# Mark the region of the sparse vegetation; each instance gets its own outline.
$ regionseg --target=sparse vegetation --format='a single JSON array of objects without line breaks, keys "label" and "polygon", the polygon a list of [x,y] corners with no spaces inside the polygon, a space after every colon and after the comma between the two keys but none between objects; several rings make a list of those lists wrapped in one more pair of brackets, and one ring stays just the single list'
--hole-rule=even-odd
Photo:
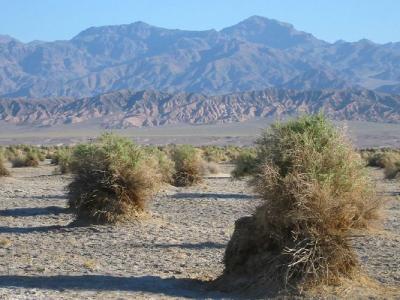
[{"label": "sparse vegetation", "polygon": [[126,139],[110,134],[105,134],[94,143],[78,145],[74,151],[70,168],[74,175],[74,179],[68,188],[69,205],[79,219],[102,223],[112,223],[122,220],[135,218],[145,210],[147,201],[156,190],[161,180],[155,160],[146,155],[143,149]]},{"label": "sparse vegetation", "polygon": [[224,259],[226,276],[246,275],[261,280],[263,285],[286,287],[302,285],[311,285],[321,283],[337,283],[340,278],[352,276],[358,264],[356,256],[349,242],[352,229],[365,228],[377,215],[378,204],[375,200],[371,184],[365,173],[364,164],[359,156],[343,136],[321,115],[303,117],[283,124],[274,124],[271,129],[265,131],[257,143],[257,156],[260,166],[252,178],[251,184],[258,195],[264,200],[262,205],[258,207],[254,215],[237,221],[234,235],[228,245]]},{"label": "sparse vegetation", "polygon": [[173,181],[176,186],[189,186],[193,185],[202,181],[202,177],[204,174],[204,163],[199,151],[192,146],[186,145],[182,145],[180,146],[176,146],[172,151],[172,159],[175,164],[175,172],[173,175]]}]

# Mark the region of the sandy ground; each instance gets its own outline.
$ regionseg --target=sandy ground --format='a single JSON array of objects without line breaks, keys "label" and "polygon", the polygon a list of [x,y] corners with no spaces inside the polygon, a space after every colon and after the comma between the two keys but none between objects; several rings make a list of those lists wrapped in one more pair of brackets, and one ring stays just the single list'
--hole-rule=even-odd
[{"label": "sandy ground", "polygon": [[[69,225],[74,218],[65,210],[66,203],[65,188],[71,178],[67,176],[53,175],[54,167],[47,164],[36,168],[12,169],[12,177],[0,178],[0,299],[116,299],[181,298],[232,298],[236,295],[210,291],[204,282],[221,274],[223,267],[222,261],[224,250],[232,232],[235,220],[252,212],[259,201],[250,194],[245,181],[233,181],[226,175],[206,178],[202,185],[189,188],[166,188],[149,204],[154,216],[149,220],[138,223],[113,226],[102,226],[74,227]],[[384,227],[374,231],[372,236],[362,236],[355,239],[354,243],[366,272],[385,286],[400,286],[400,201],[399,197],[400,183],[384,181],[380,170],[370,170],[376,180],[380,196],[385,198]],[[230,172],[227,167],[222,173]]]}]

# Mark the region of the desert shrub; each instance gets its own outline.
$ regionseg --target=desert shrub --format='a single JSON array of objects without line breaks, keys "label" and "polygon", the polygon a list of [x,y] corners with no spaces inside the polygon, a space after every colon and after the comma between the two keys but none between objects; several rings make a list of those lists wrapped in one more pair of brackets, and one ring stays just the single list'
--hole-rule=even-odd
[{"label": "desert shrub", "polygon": [[19,149],[15,146],[8,146],[4,151],[4,158],[11,162],[14,158],[18,157],[23,155],[23,154],[22,150]]},{"label": "desert shrub", "polygon": [[204,165],[204,173],[211,174],[217,174],[221,172],[220,168],[218,164],[214,162],[205,162]]},{"label": "desert shrub", "polygon": [[249,149],[236,146],[230,145],[227,146],[206,146],[200,147],[204,159],[209,162],[221,163],[234,161],[240,154],[241,152],[246,151]]},{"label": "desert shrub", "polygon": [[257,277],[267,286],[296,286],[300,284],[334,283],[342,277],[351,277],[358,264],[356,256],[349,242],[352,229],[365,228],[371,220],[377,217],[376,210],[378,206],[369,180],[365,173],[364,163],[341,133],[336,130],[334,126],[321,115],[302,117],[283,124],[276,124],[265,131],[257,142],[257,158],[261,164],[252,178],[251,185],[263,201],[252,216],[237,221],[234,234],[227,247],[224,259],[225,267],[224,276],[243,275]]},{"label": "desert shrub", "polygon": [[3,151],[1,151],[0,154],[0,177],[5,176],[9,176],[10,174],[6,167],[5,168],[4,162]]},{"label": "desert shrub", "polygon": [[400,158],[393,157],[390,159],[386,160],[384,170],[385,178],[389,179],[393,179],[398,177],[398,174],[400,174]]},{"label": "desert shrub", "polygon": [[158,187],[160,180],[160,175],[156,172],[157,166],[154,159],[150,159],[141,148],[127,139],[110,134],[105,134],[93,143],[78,145],[74,150],[70,167],[74,175],[73,181],[69,184],[68,189],[69,206],[80,220],[102,223],[112,223],[122,220],[134,218],[145,211],[146,203]]},{"label": "desert shrub", "polygon": [[70,172],[70,167],[72,160],[72,149],[68,148],[64,148],[59,150],[54,153],[52,160],[52,164],[57,164],[57,172],[62,173],[60,174],[65,174]]},{"label": "desert shrub", "polygon": [[55,154],[54,151],[53,151],[49,149],[46,151],[45,158],[46,159],[48,159],[52,161]]},{"label": "desert shrub", "polygon": [[161,176],[161,178],[162,182],[170,184],[174,183],[173,182],[173,175],[175,171],[174,167],[174,163],[170,157],[163,151],[161,150],[157,147],[147,147],[146,151],[149,155],[151,157],[156,161],[157,165],[157,171]]},{"label": "desert shrub", "polygon": [[38,167],[39,165],[39,159],[36,154],[37,153],[31,152],[29,152],[25,154],[20,154],[11,159],[12,166],[13,168],[30,167]]},{"label": "desert shrub", "polygon": [[193,185],[202,181],[202,177],[204,174],[204,163],[199,151],[192,146],[188,145],[183,145],[179,146],[176,146],[172,151],[171,155],[175,165],[175,172],[173,176],[174,185],[179,186],[189,186]]},{"label": "desert shrub", "polygon": [[385,168],[387,164],[391,164],[395,161],[396,161],[400,160],[400,152],[390,149],[378,149],[380,150],[375,150],[363,151],[363,155],[366,159],[367,161],[367,165],[373,167]]},{"label": "desert shrub", "polygon": [[256,169],[259,164],[257,160],[257,156],[255,151],[247,150],[249,151],[242,151],[234,161],[235,166],[231,174],[233,178],[237,179],[254,174],[256,171]]},{"label": "desert shrub", "polygon": [[383,168],[386,179],[391,179],[395,178],[400,171],[400,151],[395,149],[367,149],[362,151],[361,152],[361,156],[366,160],[367,166]]},{"label": "desert shrub", "polygon": [[200,148],[202,150],[204,159],[209,162],[213,162],[217,163],[224,162],[229,160],[225,147],[211,146],[204,146]]}]

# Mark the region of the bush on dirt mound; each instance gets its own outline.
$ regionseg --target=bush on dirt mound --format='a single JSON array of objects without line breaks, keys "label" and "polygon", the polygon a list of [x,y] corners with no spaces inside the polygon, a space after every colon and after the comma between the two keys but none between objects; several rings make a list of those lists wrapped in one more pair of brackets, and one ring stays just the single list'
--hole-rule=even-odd
[{"label": "bush on dirt mound", "polygon": [[74,149],[72,160],[69,167],[74,175],[74,179],[68,187],[69,206],[80,220],[90,221],[98,223],[113,223],[138,217],[145,211],[146,203],[157,189],[161,180],[156,160],[145,153],[143,149],[126,139],[110,134],[105,134],[93,143],[79,145]]},{"label": "bush on dirt mound", "polygon": [[225,270],[222,279],[243,276],[250,278],[266,287],[293,287],[306,286],[321,283],[329,284],[337,282],[340,278],[352,276],[358,264],[356,256],[349,242],[352,229],[366,228],[370,221],[377,218],[378,204],[375,199],[371,185],[365,173],[364,163],[341,133],[322,115],[314,115],[299,118],[282,124],[278,123],[263,132],[262,136],[257,142],[257,160],[261,163],[251,181],[252,186],[263,202],[256,210],[253,216],[240,219],[236,222],[235,231],[227,247],[224,258]]}]

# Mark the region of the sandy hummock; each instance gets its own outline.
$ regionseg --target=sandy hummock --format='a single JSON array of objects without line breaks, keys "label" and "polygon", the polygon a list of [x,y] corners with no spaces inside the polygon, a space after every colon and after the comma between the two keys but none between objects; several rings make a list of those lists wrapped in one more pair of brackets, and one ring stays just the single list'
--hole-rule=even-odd
[{"label": "sandy hummock", "polygon": [[[250,192],[245,181],[233,181],[229,176],[229,166],[223,166],[222,174],[206,178],[200,186],[186,188],[165,187],[153,200],[149,206],[152,217],[135,223],[115,225],[97,225],[82,227],[72,226],[73,217],[66,209],[66,187],[70,180],[69,176],[53,175],[54,167],[45,163],[38,168],[11,169],[12,177],[0,179],[0,299],[89,299],[208,298],[233,298],[239,295],[208,290],[207,282],[219,276],[223,269],[222,259],[225,247],[233,231],[235,220],[252,213],[259,202]],[[390,293],[377,292],[368,288],[346,289],[346,296],[396,297],[396,286],[400,286],[400,201],[398,197],[400,186],[399,182],[383,180],[382,170],[371,169],[371,173],[377,182],[379,195],[385,200],[385,208],[383,213],[384,225],[367,236],[359,236],[353,240],[363,266],[363,270],[373,278],[382,291],[387,287]]]}]

